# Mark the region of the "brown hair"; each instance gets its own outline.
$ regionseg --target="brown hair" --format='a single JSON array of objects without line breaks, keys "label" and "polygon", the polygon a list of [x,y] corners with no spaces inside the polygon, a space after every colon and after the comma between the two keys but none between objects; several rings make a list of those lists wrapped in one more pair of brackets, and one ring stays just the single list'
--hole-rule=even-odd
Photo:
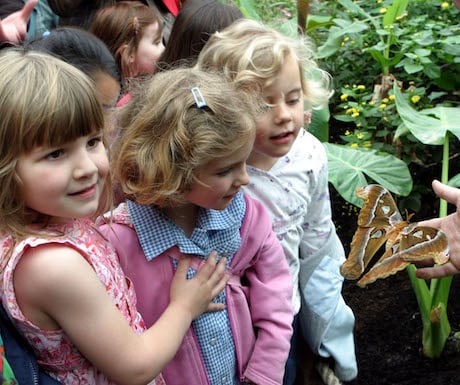
[{"label": "brown hair", "polygon": [[[16,173],[16,166],[19,156],[28,153],[38,146],[57,147],[83,136],[95,134],[104,130],[104,121],[103,112],[92,81],[80,70],[50,55],[36,51],[27,51],[23,48],[10,48],[0,52],[0,141],[0,183],[3,187],[0,191],[0,228],[19,236],[32,233],[27,226],[38,216],[44,224],[50,219],[46,216],[28,209],[21,197],[21,182]],[[105,204],[111,201],[110,179],[108,177],[102,199]],[[105,210],[102,203],[99,211]]]},{"label": "brown hair", "polygon": [[129,79],[132,75],[129,60],[129,56],[136,52],[143,33],[144,28],[152,24],[157,23],[161,35],[163,26],[162,18],[158,11],[138,1],[120,1],[113,5],[102,8],[98,10],[91,25],[90,31],[102,40],[108,47],[115,59],[123,79]]},{"label": "brown hair", "polygon": [[192,66],[201,50],[211,35],[215,32],[223,29],[235,21],[244,17],[242,13],[238,7],[222,3],[215,0],[188,0],[181,9],[174,22],[168,42],[165,49],[158,62],[159,70],[168,70],[171,66],[185,64]]}]

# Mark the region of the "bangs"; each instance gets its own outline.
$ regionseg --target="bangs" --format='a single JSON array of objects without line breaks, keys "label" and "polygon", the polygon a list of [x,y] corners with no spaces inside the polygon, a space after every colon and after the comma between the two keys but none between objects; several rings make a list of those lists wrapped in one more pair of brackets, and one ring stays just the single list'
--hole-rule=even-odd
[{"label": "bangs", "polygon": [[49,87],[47,93],[41,95],[44,99],[38,100],[40,93],[39,91],[35,105],[41,108],[28,108],[24,106],[27,117],[24,121],[23,131],[22,135],[23,139],[23,152],[30,152],[35,146],[57,147],[81,137],[95,134],[103,130],[104,124],[104,117],[101,105],[97,98],[92,86],[87,83],[75,83],[66,87],[52,87],[58,92],[49,92]]}]

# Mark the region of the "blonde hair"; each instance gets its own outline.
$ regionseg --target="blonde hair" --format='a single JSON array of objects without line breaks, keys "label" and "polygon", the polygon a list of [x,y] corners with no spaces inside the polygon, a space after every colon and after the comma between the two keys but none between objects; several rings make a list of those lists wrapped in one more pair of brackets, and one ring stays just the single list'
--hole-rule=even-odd
[{"label": "blonde hair", "polygon": [[[27,226],[39,218],[41,222],[46,224],[50,217],[27,208],[21,194],[22,188],[21,182],[16,172],[16,166],[19,155],[28,153],[38,146],[57,147],[81,137],[100,132],[104,129],[104,119],[101,106],[91,80],[78,69],[48,54],[35,51],[28,51],[23,48],[10,48],[0,52],[0,186],[0,228],[18,236],[34,233]],[[107,198],[105,202],[109,202],[111,188],[106,186]]]},{"label": "blonde hair", "polygon": [[[190,68],[179,68],[156,74],[146,85],[124,108],[121,115],[122,132],[115,149],[114,175],[127,197],[139,203],[148,205],[169,206],[186,202],[185,196],[192,183],[199,182],[196,177],[196,170],[213,160],[230,156],[255,139],[255,114],[253,105],[247,99],[248,93],[236,90],[234,86],[218,75]],[[200,108],[196,103],[202,97],[206,105]],[[198,99],[194,99],[193,88]]]},{"label": "blonde hair", "polygon": [[326,105],[331,95],[331,76],[325,71],[320,69],[314,59],[314,44],[306,35],[293,38],[286,36],[272,28],[254,20],[242,19],[236,21],[225,29],[212,35],[200,53],[198,58],[197,67],[203,70],[221,71],[227,79],[247,87],[256,87],[261,91],[274,81],[288,57],[292,57],[297,61],[301,77],[301,83],[304,99],[310,102],[313,107],[320,107]]}]

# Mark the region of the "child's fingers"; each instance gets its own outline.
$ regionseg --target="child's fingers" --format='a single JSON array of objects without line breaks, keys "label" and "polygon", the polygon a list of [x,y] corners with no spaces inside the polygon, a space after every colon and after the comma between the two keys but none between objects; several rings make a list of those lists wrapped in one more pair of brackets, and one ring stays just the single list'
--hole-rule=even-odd
[{"label": "child's fingers", "polygon": [[216,264],[217,255],[217,251],[212,251],[208,256],[206,263],[201,267],[197,274],[201,279],[205,280],[210,282],[210,284],[215,285],[221,278],[225,271],[226,265],[226,258],[222,257],[220,261]]},{"label": "child's fingers", "polygon": [[220,311],[225,309],[225,305],[221,303],[218,303],[210,302],[206,311],[209,312],[213,312]]},{"label": "child's fingers", "polygon": [[186,256],[184,256],[179,259],[178,265],[176,270],[176,274],[180,276],[185,277],[187,276],[187,272],[190,265],[191,258]]},{"label": "child's fingers", "polygon": [[39,0],[28,0],[25,4],[20,12],[21,12],[21,18],[25,21],[27,22],[28,21],[33,10],[36,5],[37,5],[38,1]]}]

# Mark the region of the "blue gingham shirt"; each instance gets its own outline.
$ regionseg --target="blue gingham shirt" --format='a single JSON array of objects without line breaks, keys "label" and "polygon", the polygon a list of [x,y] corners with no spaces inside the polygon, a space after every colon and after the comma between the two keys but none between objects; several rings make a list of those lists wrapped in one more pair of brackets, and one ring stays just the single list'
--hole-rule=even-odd
[{"label": "blue gingham shirt", "polygon": [[[148,262],[173,246],[177,246],[182,253],[200,256],[205,260],[211,251],[216,250],[219,256],[226,255],[228,265],[241,244],[240,230],[246,207],[241,191],[235,197],[225,210],[200,209],[196,226],[190,238],[186,237],[182,229],[171,221],[170,219],[154,206],[147,206],[128,201],[128,208],[141,245]],[[204,362],[211,385],[232,384],[236,385],[240,383],[237,373],[237,366],[235,348],[227,310],[222,311],[204,313],[192,322],[192,326],[198,341]],[[215,302],[226,303],[224,290],[214,300]],[[189,267],[187,278],[193,277],[197,272]],[[173,262],[177,267],[177,261]]]}]

